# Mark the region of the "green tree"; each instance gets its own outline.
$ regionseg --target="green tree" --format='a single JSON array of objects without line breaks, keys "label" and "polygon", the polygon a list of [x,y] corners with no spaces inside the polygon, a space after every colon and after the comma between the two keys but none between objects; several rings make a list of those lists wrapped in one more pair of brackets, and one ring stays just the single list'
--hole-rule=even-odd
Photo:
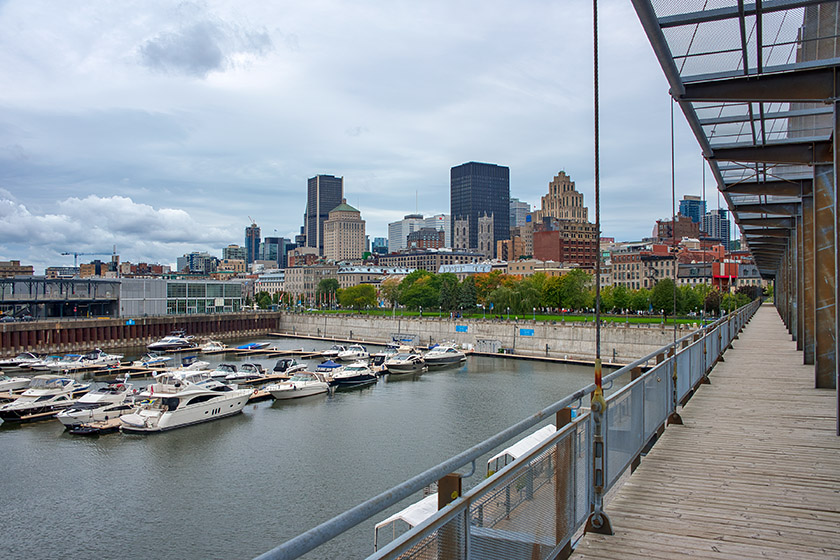
[{"label": "green tree", "polygon": [[706,314],[710,315],[714,315],[718,314],[720,309],[721,303],[721,294],[717,288],[712,288],[707,291],[705,298],[705,304]]},{"label": "green tree", "polygon": [[541,302],[544,307],[555,309],[562,307],[562,301],[560,277],[548,277],[543,284],[541,292]]},{"label": "green tree", "polygon": [[507,312],[508,307],[515,313],[517,312],[514,300],[514,292],[509,288],[503,286],[499,286],[490,293],[488,297],[488,301],[493,304],[496,313],[504,316]]},{"label": "green tree", "polygon": [[426,271],[416,271],[425,273],[414,278],[405,286],[406,282],[412,275],[407,276],[400,285],[400,303],[411,309],[418,309],[422,306],[429,310],[438,307],[439,303],[439,290],[440,284],[433,274]]},{"label": "green tree", "polygon": [[443,309],[448,311],[458,309],[459,283],[457,277],[451,273],[438,274],[435,279],[439,286],[439,290],[438,305]]},{"label": "green tree", "polygon": [[477,306],[476,288],[473,276],[467,276],[461,283],[459,287],[458,302],[459,308],[466,310],[472,310]]},{"label": "green tree", "polygon": [[271,296],[268,292],[262,291],[256,294],[255,299],[257,304],[259,308],[263,309],[267,309],[271,304]]},{"label": "green tree", "polygon": [[389,277],[382,281],[380,285],[380,291],[382,298],[388,302],[389,306],[393,306],[399,299],[400,281],[397,277]]},{"label": "green tree", "polygon": [[325,278],[320,280],[317,286],[315,297],[317,303],[325,302],[329,302],[335,299],[335,296],[339,289],[339,284],[337,279],[331,278]]},{"label": "green tree", "polygon": [[339,290],[338,295],[339,301],[344,308],[363,309],[367,307],[376,307],[376,290],[371,284],[361,284],[354,286]]},{"label": "green tree", "polygon": [[630,297],[631,295],[628,289],[622,285],[615,286],[612,292],[613,304],[614,309],[621,311],[630,308]]},{"label": "green tree", "polygon": [[630,308],[635,311],[648,312],[650,309],[651,299],[651,295],[650,291],[642,287],[641,289],[633,291],[630,296]]},{"label": "green tree", "polygon": [[[651,298],[651,304],[655,313],[665,313],[665,315],[673,315],[679,312],[680,308],[680,292],[676,288],[674,281],[669,278],[663,278],[657,282],[652,291]],[[675,289],[676,291],[676,309],[674,305],[675,299]]]},{"label": "green tree", "polygon": [[591,275],[579,269],[574,269],[560,278],[559,284],[562,306],[572,309],[584,309],[590,301],[590,296],[588,293],[588,288],[592,279]]},{"label": "green tree", "polygon": [[600,308],[602,312],[611,312],[616,307],[614,302],[614,298],[615,286],[602,286],[600,290],[601,302],[601,306]]},{"label": "green tree", "polygon": [[691,312],[698,313],[702,311],[703,297],[700,291],[696,289],[696,287],[686,285],[679,288],[682,300],[682,308],[683,312],[687,313]]}]

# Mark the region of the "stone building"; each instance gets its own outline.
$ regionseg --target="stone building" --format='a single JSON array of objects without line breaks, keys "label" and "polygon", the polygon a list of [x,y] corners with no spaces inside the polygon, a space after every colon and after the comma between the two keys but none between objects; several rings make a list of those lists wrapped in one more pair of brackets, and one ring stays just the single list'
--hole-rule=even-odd
[{"label": "stone building", "polygon": [[340,261],[361,259],[365,249],[365,221],[361,219],[359,211],[346,203],[346,199],[342,199],[342,203],[328,213],[328,219],[323,223],[324,233],[324,256],[327,260]]}]

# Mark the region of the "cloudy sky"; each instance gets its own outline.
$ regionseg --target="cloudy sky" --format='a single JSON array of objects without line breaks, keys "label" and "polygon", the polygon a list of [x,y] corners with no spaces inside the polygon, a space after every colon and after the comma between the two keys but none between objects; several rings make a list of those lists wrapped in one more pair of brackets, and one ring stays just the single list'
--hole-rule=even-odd
[{"label": "cloudy sky", "polygon": [[[370,237],[386,236],[388,223],[410,212],[449,213],[449,167],[471,160],[510,166],[511,195],[536,205],[554,174],[563,169],[575,180],[594,216],[591,5],[588,0],[447,2],[367,1],[94,1],[82,3],[0,0],[0,251],[0,260],[18,259],[42,273],[45,266],[73,264],[62,252],[110,252],[115,245],[122,260],[170,263],[187,251],[204,250],[216,255],[229,243],[242,244],[250,216],[266,235],[294,236],[302,222],[307,177],[320,173],[344,176],[347,201],[361,210]],[[671,215],[668,86],[628,0],[601,1],[602,215],[604,235],[633,240],[650,234],[655,219]],[[701,152],[677,111],[677,194],[700,194]]]}]

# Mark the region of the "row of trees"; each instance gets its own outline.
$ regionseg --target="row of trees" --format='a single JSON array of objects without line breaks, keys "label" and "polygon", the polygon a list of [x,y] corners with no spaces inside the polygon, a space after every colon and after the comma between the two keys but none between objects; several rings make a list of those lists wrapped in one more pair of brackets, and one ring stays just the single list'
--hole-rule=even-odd
[{"label": "row of trees", "polygon": [[[460,282],[455,274],[434,274],[424,270],[416,270],[402,279],[388,278],[381,283],[378,295],[374,286],[365,284],[341,289],[336,279],[322,279],[316,290],[316,302],[336,302],[344,308],[360,309],[378,306],[380,301],[389,306],[400,305],[413,310],[474,312],[478,306],[491,314],[511,313],[525,315],[536,309],[548,311],[555,310],[581,311],[595,309],[595,294],[592,275],[580,270],[573,270],[561,277],[549,277],[541,273],[525,277],[504,274],[499,271],[468,276]],[[716,289],[706,285],[682,286],[676,289],[672,279],[661,279],[652,290],[643,289],[633,290],[620,286],[606,286],[601,288],[601,309],[605,312],[646,312],[669,315],[707,312],[713,314],[742,306],[761,294],[757,287],[742,287],[734,294],[722,294]],[[256,297],[259,307],[267,307],[272,303],[285,302],[286,295],[272,298],[263,292]]]}]

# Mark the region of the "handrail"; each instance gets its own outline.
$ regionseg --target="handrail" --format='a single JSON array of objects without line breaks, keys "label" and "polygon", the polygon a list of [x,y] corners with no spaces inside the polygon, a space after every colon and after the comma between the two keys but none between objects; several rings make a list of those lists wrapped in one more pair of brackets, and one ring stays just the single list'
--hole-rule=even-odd
[{"label": "handrail", "polygon": [[[469,463],[474,463],[478,458],[593,392],[596,386],[592,383],[461,453],[356,506],[260,555],[255,560],[288,560],[296,558],[314,549],[389,507],[399,502]],[[605,382],[615,379],[659,355],[674,349],[673,355],[658,367],[678,358],[677,345],[703,331],[705,339],[724,323],[735,321],[734,329],[729,329],[726,342],[721,341],[718,353],[722,354],[737,332],[745,323],[743,312],[748,312],[750,318],[760,304],[760,299],[755,301],[661,348],[605,377]],[[414,529],[420,531],[449,520],[461,507],[447,508]],[[507,466],[505,472],[533,458],[533,450]],[[537,448],[543,450],[550,444],[545,443]],[[587,415],[580,421],[589,421]],[[471,497],[477,489],[468,492]],[[552,441],[561,436],[553,435]],[[476,488],[484,488],[483,483]],[[407,540],[401,538],[400,544]]]}]

